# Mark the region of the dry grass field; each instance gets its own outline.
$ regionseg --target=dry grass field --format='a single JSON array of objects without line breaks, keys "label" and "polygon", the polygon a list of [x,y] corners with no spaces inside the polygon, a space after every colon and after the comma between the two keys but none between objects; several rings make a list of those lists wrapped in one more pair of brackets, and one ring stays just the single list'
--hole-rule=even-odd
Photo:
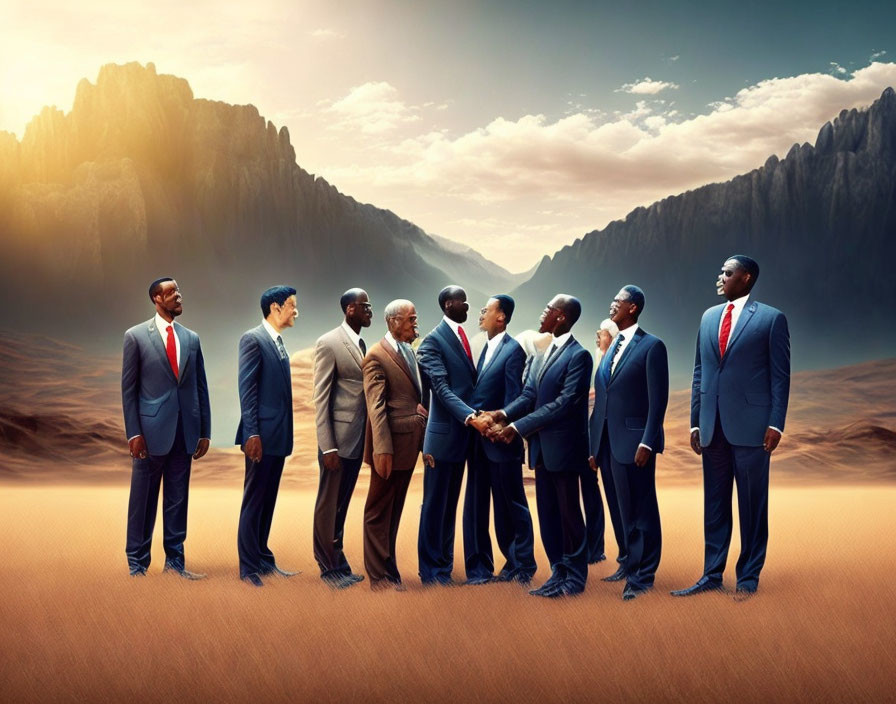
[{"label": "dry grass field", "polygon": [[[236,487],[194,486],[191,496],[187,567],[210,574],[204,582],[189,582],[161,572],[163,553],[158,543],[147,579],[129,579],[123,551],[127,496],[126,486],[0,485],[0,539],[4,548],[0,578],[0,699],[5,702],[169,702],[564,701],[799,702],[892,701],[896,664],[896,612],[895,487],[772,487],[770,554],[757,597],[741,604],[720,593],[675,600],[667,591],[690,584],[699,576],[702,544],[702,492],[666,484],[659,488],[665,549],[654,593],[628,603],[620,599],[621,587],[597,580],[614,569],[610,562],[596,566],[582,597],[552,601],[532,597],[514,584],[424,589],[416,576],[416,540],[423,475],[417,472],[403,519],[397,558],[409,591],[374,593],[365,584],[334,593],[319,581],[311,552],[312,492],[286,489],[280,497],[270,543],[283,566],[305,571],[292,579],[272,579],[260,590],[238,581],[235,542],[240,493]],[[360,482],[349,516],[346,553],[361,572],[361,514],[365,491]],[[538,584],[547,576],[546,560],[537,540]]]}]

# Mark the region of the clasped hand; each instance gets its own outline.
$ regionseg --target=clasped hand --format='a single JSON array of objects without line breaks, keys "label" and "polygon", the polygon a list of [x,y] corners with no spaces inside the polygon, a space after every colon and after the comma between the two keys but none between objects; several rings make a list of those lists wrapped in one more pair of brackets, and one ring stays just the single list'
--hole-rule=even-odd
[{"label": "clasped hand", "polygon": [[506,416],[502,413],[498,411],[489,411],[481,413],[470,420],[469,424],[483,436],[493,442],[503,442],[508,444],[513,441],[516,434],[515,430],[508,425]]}]

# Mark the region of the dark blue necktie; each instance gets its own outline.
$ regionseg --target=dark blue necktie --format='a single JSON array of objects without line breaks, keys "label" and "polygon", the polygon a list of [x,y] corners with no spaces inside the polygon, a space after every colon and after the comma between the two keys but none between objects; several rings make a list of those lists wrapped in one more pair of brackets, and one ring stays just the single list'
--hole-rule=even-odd
[{"label": "dark blue necktie", "polygon": [[601,369],[601,375],[604,386],[607,386],[611,377],[612,364],[622,344],[624,337],[622,334],[618,334],[616,343],[603,360],[603,365]]},{"label": "dark blue necktie", "polygon": [[484,347],[482,352],[478,361],[477,370],[477,375],[481,374],[484,364],[486,354],[488,346],[488,343],[486,343],[486,347]]}]

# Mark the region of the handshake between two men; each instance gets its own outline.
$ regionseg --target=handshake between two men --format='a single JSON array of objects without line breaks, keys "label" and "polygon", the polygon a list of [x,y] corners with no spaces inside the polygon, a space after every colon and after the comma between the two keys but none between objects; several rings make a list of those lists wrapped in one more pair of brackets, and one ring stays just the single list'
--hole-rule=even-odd
[{"label": "handshake between two men", "polygon": [[502,410],[489,411],[479,412],[468,420],[468,424],[476,430],[484,437],[493,442],[502,442],[506,444],[510,444],[518,434],[508,423],[508,419]]}]

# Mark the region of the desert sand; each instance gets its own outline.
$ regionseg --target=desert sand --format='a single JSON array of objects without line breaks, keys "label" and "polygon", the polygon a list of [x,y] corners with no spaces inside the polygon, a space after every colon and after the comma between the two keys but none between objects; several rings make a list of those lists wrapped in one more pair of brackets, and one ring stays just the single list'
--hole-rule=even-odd
[{"label": "desert sand", "polygon": [[[563,601],[542,600],[511,584],[424,589],[416,575],[416,541],[423,475],[416,474],[399,535],[398,559],[409,591],[372,593],[366,583],[335,593],[321,583],[311,552],[312,491],[286,489],[280,496],[270,544],[284,567],[304,571],[292,579],[273,578],[260,590],[238,581],[235,543],[240,491],[234,487],[195,486],[191,494],[187,567],[208,573],[209,579],[192,583],[162,572],[163,552],[158,540],[148,578],[128,578],[123,549],[128,489],[122,486],[0,485],[0,539],[4,548],[0,629],[2,700],[12,702],[81,701],[290,701],[523,701],[843,702],[893,700],[896,630],[893,544],[895,487],[771,488],[771,545],[758,596],[742,604],[721,593],[676,600],[667,591],[690,584],[699,576],[702,552],[702,492],[664,484],[659,490],[665,549],[654,592],[629,603],[620,600],[621,586],[597,580],[614,569],[612,547],[608,545],[609,560],[594,567],[584,596]],[[364,492],[359,488],[349,513],[345,552],[361,572],[361,520]],[[538,584],[549,574],[544,554],[537,540]],[[732,587],[737,532],[726,581]],[[455,554],[463,555],[459,535]]]}]

